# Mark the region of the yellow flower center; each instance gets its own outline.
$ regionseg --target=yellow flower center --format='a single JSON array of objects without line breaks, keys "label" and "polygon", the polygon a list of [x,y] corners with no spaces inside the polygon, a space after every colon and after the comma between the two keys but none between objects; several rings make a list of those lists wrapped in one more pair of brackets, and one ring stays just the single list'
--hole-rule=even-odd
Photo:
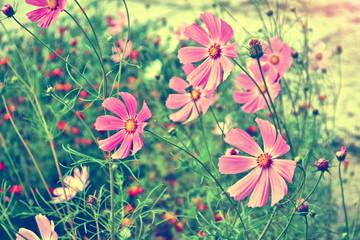
[{"label": "yellow flower center", "polygon": [[317,60],[321,60],[322,58],[322,54],[321,53],[317,53],[315,57],[316,57]]},{"label": "yellow flower center", "polygon": [[280,60],[278,56],[273,55],[272,57],[271,55],[270,62],[271,64],[276,65],[280,62]]},{"label": "yellow flower center", "polygon": [[266,168],[270,166],[271,162],[271,156],[267,153],[263,154],[262,154],[257,157],[257,162],[259,167],[264,168]]},{"label": "yellow flower center", "polygon": [[137,125],[134,119],[129,119],[125,124],[125,128],[127,132],[132,133],[136,130]]},{"label": "yellow flower center", "polygon": [[215,45],[213,45],[208,49],[209,55],[211,58],[215,58],[215,60],[218,56],[219,57],[221,50],[219,45],[213,44]]},{"label": "yellow flower center", "polygon": [[49,0],[48,7],[53,10],[53,9],[57,8],[58,4],[58,1],[56,0]]},{"label": "yellow flower center", "polygon": [[199,91],[195,89],[193,91],[192,89],[191,95],[191,99],[195,101],[197,101],[200,97],[200,91]]},{"label": "yellow flower center", "polygon": [[[264,84],[259,85],[260,90],[258,89],[259,93],[261,94],[261,92],[265,94],[266,93],[266,88]],[[260,91],[262,91],[260,92]]]}]

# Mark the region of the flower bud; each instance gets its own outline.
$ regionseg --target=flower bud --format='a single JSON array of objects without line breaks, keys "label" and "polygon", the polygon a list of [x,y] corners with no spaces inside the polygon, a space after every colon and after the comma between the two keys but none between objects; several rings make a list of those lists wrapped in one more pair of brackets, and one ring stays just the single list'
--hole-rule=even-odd
[{"label": "flower bud", "polygon": [[15,13],[15,12],[11,5],[7,4],[5,4],[2,9],[3,14],[7,16],[8,17],[12,17]]},{"label": "flower bud", "polygon": [[326,160],[327,159],[321,158],[316,162],[317,168],[321,171],[327,171],[328,169],[328,161]]},{"label": "flower bud", "polygon": [[342,46],[340,45],[339,44],[336,48],[336,50],[337,54],[341,54],[342,52]]},{"label": "flower bud", "polygon": [[308,214],[309,208],[308,202],[301,198],[302,199],[298,199],[296,203],[296,207],[297,206],[300,204],[302,205],[300,206],[295,210],[298,212],[302,214],[300,215],[304,215],[304,216]]},{"label": "flower bud", "polygon": [[295,157],[294,161],[299,164],[303,163],[302,162],[302,158],[300,156],[296,156],[298,157]]},{"label": "flower bud", "polygon": [[54,88],[50,86],[51,87],[48,87],[47,91],[46,89],[46,94],[50,94],[54,92]]},{"label": "flower bud", "polygon": [[310,217],[314,218],[316,214],[316,212],[312,210],[311,209],[310,216]]},{"label": "flower bud", "polygon": [[263,51],[261,42],[258,39],[252,38],[249,43],[249,51],[250,57],[255,59],[259,59],[263,56],[264,52]]},{"label": "flower bud", "polygon": [[344,161],[346,157],[347,153],[347,151],[346,146],[341,146],[340,149],[340,151],[336,152],[336,156],[339,161]]},{"label": "flower bud", "polygon": [[273,15],[273,11],[271,9],[267,11],[266,14],[267,16],[271,17]]},{"label": "flower bud", "polygon": [[175,127],[171,127],[168,131],[168,135],[169,134],[172,136],[176,136],[177,132],[176,128]]}]

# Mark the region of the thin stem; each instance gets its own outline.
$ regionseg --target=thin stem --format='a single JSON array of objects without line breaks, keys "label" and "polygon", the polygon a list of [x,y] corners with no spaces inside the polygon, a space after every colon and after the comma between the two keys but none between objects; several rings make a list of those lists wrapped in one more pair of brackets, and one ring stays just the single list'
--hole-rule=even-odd
[{"label": "thin stem", "polygon": [[40,39],[28,29],[23,25],[13,16],[12,18],[14,19],[17,24],[18,24],[34,37],[36,39],[48,49],[55,54],[64,62],[67,64],[77,73],[91,86],[96,93],[98,93],[96,89],[84,75],[79,72],[80,71],[76,68],[64,58]]},{"label": "thin stem", "polygon": [[346,230],[347,236],[346,234],[346,239],[349,239],[349,231],[348,220],[346,207],[345,202],[344,192],[343,185],[343,181],[341,175],[341,163],[343,162],[339,161],[339,169],[338,167],[339,173],[339,177],[341,189],[342,202],[345,218]]},{"label": "thin stem", "polygon": [[113,164],[109,163],[109,167],[110,183],[111,202],[111,234],[111,240],[114,240],[114,220],[115,216],[114,211],[114,181],[112,165]]},{"label": "thin stem", "polygon": [[267,224],[264,229],[262,233],[258,239],[259,240],[261,240],[264,236],[268,229],[272,221],[275,216],[277,211],[278,206],[277,204],[274,208],[272,213],[267,223]]},{"label": "thin stem", "polygon": [[94,215],[95,221],[97,232],[97,240],[100,240],[100,236],[99,229],[98,219],[96,213],[97,212],[93,209],[92,208]]},{"label": "thin stem", "polygon": [[207,166],[191,153],[185,149],[179,146],[163,137],[147,129],[143,129],[146,131],[150,133],[156,137],[170,144],[171,145],[176,147],[186,153],[194,159],[202,166],[215,182],[219,187],[227,198],[235,210],[243,226],[246,237],[249,240],[248,233],[247,235],[247,230],[244,223],[238,210],[235,206],[233,202],[228,194],[226,194],[224,189],[217,179],[211,172],[208,168]]},{"label": "thin stem", "polygon": [[308,230],[308,224],[307,215],[304,216],[305,222],[305,240],[307,240]]},{"label": "thin stem", "polygon": [[225,121],[224,124],[223,128],[221,128],[216,116],[213,110],[212,106],[210,106],[210,110],[213,116],[215,121],[216,121],[216,123],[222,134],[222,138],[225,138],[224,130],[225,128]]}]

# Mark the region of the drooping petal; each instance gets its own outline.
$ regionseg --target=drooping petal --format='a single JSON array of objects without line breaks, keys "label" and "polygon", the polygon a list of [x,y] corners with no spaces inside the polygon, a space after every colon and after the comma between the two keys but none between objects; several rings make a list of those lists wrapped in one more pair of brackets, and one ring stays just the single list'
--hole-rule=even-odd
[{"label": "drooping petal", "polygon": [[208,81],[205,87],[206,90],[215,90],[217,86],[221,83],[222,79],[222,72],[219,59],[214,59],[212,64],[210,73]]},{"label": "drooping petal", "polygon": [[186,64],[200,61],[204,59],[209,56],[209,53],[207,48],[199,47],[184,47],[180,49],[178,53],[178,58],[182,64]]},{"label": "drooping petal", "polygon": [[56,11],[51,11],[49,12],[39,21],[38,26],[39,26],[43,28],[48,28],[48,27],[53,19],[55,14],[58,14],[58,11],[54,10]]},{"label": "drooping petal", "polygon": [[[179,93],[186,93],[185,89],[189,84],[184,80],[178,77],[172,77],[169,82],[169,87],[173,90]],[[187,63],[186,65],[188,65]]]},{"label": "drooping petal", "polygon": [[185,28],[184,35],[188,37],[199,44],[208,48],[212,45],[212,41],[211,41],[209,36],[205,30],[200,26],[196,24],[191,24],[191,25]]},{"label": "drooping petal", "polygon": [[222,55],[221,54],[220,59],[221,66],[224,72],[223,77],[223,81],[225,81],[230,74],[234,69],[234,64],[226,57]]},{"label": "drooping petal", "polygon": [[256,158],[252,157],[245,156],[231,155],[224,155],[219,158],[219,162],[218,164],[219,168],[219,172],[223,174],[235,174],[244,172],[249,170],[257,166]]},{"label": "drooping petal", "polygon": [[182,107],[192,101],[190,95],[191,94],[170,94],[169,95],[166,101],[166,107],[170,108],[171,109],[177,109]]},{"label": "drooping petal", "polygon": [[221,48],[221,55],[224,55],[226,57],[237,59],[237,42],[235,42],[230,44],[229,44],[224,47]]},{"label": "drooping petal", "polygon": [[133,134],[133,144],[132,155],[133,155],[137,152],[142,148],[144,144],[140,135],[136,130]]},{"label": "drooping petal", "polygon": [[114,159],[123,159],[127,157],[129,155],[131,148],[133,140],[133,134],[127,134],[126,136],[125,134],[124,140],[120,147],[111,157]]},{"label": "drooping petal", "polygon": [[132,94],[125,92],[119,92],[120,95],[124,101],[128,110],[129,114],[132,119],[135,119],[135,117],[137,113],[137,103],[136,99]]},{"label": "drooping petal", "polygon": [[122,101],[117,98],[113,97],[112,97],[105,99],[102,104],[103,107],[112,112],[124,120],[128,120],[129,118],[126,108]]},{"label": "drooping petal", "polygon": [[117,117],[109,115],[105,115],[103,116],[99,116],[96,120],[95,124],[94,125],[96,130],[98,131],[115,130],[119,130],[123,128],[124,128],[124,121]]},{"label": "drooping petal", "polygon": [[151,117],[152,115],[150,110],[147,105],[145,101],[143,101],[143,106],[136,118],[137,123],[141,123],[145,121]]},{"label": "drooping petal", "polygon": [[240,129],[231,129],[226,135],[224,141],[231,145],[232,145],[236,147],[244,152],[256,157],[262,154],[263,152],[259,146],[253,138],[246,132]]},{"label": "drooping petal", "polygon": [[221,19],[221,30],[219,42],[219,45],[222,46],[226,44],[230,41],[234,34],[234,32],[230,25]]},{"label": "drooping petal", "polygon": [[295,171],[296,166],[296,162],[292,160],[277,159],[273,159],[271,164],[270,167],[275,171],[282,177],[286,179],[288,182],[292,183],[292,179]]},{"label": "drooping petal", "polygon": [[187,80],[194,86],[198,86],[206,77],[210,72],[213,62],[214,61],[210,58],[208,58],[202,63],[194,70],[189,74]]},{"label": "drooping petal", "polygon": [[108,138],[99,141],[99,147],[104,151],[111,151],[113,150],[123,141],[126,134],[126,130],[122,130],[113,135]]},{"label": "drooping petal", "polygon": [[[187,124],[187,123],[196,119],[199,115],[198,110],[200,111],[200,109],[197,110],[195,106],[196,105],[193,105],[191,114],[189,118],[185,121],[184,120],[183,124]],[[199,109],[199,106],[198,107]]]},{"label": "drooping petal", "polygon": [[251,195],[248,203],[248,207],[254,207],[252,208],[258,207],[262,207],[262,206],[266,205],[267,201],[268,201],[270,188],[269,173],[268,169],[262,169],[262,173]]},{"label": "drooping petal", "polygon": [[255,120],[259,127],[263,141],[264,145],[264,152],[266,153],[270,153],[270,151],[275,143],[276,137],[276,130],[273,124],[272,125],[269,121],[260,119],[261,118],[256,118]]},{"label": "drooping petal", "polygon": [[211,38],[212,39],[214,43],[218,43],[220,38],[220,25],[219,21],[212,13],[208,12],[205,12],[200,15],[200,16],[209,31]]},{"label": "drooping petal", "polygon": [[261,175],[262,169],[263,168],[257,167],[240,180],[226,190],[230,193],[230,196],[234,197],[235,200],[239,201],[243,199],[251,193],[257,184]]},{"label": "drooping petal", "polygon": [[41,7],[48,7],[48,1],[46,0],[25,0],[26,3],[34,6]]},{"label": "drooping petal", "polygon": [[192,109],[193,105],[191,103],[187,103],[182,109],[175,113],[169,115],[169,117],[172,121],[177,122],[181,122],[185,120],[189,115]]},{"label": "drooping petal", "polygon": [[39,214],[35,216],[36,221],[41,235],[42,239],[50,239],[51,233],[51,227],[50,222],[47,217],[42,215],[43,214]]},{"label": "drooping petal", "polygon": [[37,22],[39,20],[44,16],[50,11],[48,7],[43,7],[45,8],[40,8],[27,13],[26,15],[32,23],[33,22]]},{"label": "drooping petal", "polygon": [[287,194],[287,185],[284,179],[275,171],[271,168],[269,168],[269,176],[271,188],[271,207],[285,197],[284,196]]},{"label": "drooping petal", "polygon": [[24,228],[20,228],[18,233],[16,235],[16,240],[40,240],[40,238],[33,232],[29,230]]}]

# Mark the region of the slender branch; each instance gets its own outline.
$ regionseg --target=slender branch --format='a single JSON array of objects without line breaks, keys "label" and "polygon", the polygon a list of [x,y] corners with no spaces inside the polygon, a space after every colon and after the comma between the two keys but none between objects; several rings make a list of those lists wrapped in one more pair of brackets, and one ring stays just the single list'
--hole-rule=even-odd
[{"label": "slender branch", "polygon": [[343,185],[343,181],[341,175],[341,163],[343,162],[339,161],[339,169],[338,167],[339,173],[339,177],[341,189],[342,202],[345,218],[346,230],[347,236],[346,234],[346,239],[349,239],[349,231],[348,220],[346,207],[345,202],[344,192]]}]

